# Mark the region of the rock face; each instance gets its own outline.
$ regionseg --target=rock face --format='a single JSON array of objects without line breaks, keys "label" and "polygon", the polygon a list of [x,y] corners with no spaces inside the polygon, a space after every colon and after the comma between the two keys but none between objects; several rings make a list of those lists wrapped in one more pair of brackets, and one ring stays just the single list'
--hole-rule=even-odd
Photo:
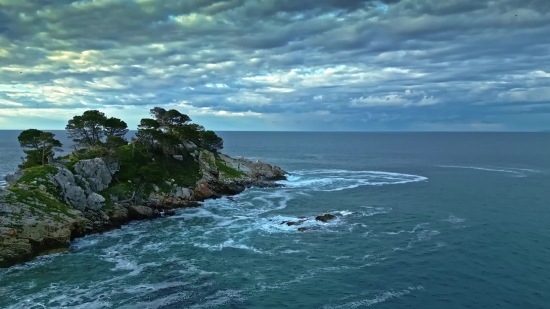
[{"label": "rock face", "polygon": [[70,208],[60,203],[54,206],[42,204],[43,199],[28,198],[24,201],[17,201],[17,195],[5,189],[0,189],[0,267],[7,267],[17,263],[30,260],[35,256],[55,250],[68,248],[71,240],[84,235],[85,231],[86,221],[81,212]]},{"label": "rock face", "polygon": [[213,153],[203,150],[197,154],[201,169],[202,177],[197,183],[194,193],[196,199],[201,200],[209,198],[217,198],[223,195],[231,195],[240,193],[248,187],[256,186],[259,187],[268,187],[279,186],[273,181],[280,180],[285,180],[287,172],[278,167],[257,161],[255,162],[241,157],[233,158],[223,154],[219,154],[217,159]]},{"label": "rock face", "polygon": [[24,175],[24,170],[18,169],[15,173],[6,175],[4,178],[8,185],[8,186],[13,185]]},{"label": "rock face", "polygon": [[82,160],[76,163],[74,167],[75,172],[80,176],[86,180],[87,180],[89,188],[92,192],[99,192],[107,188],[111,182],[112,176],[118,169],[118,165],[107,166],[103,159],[99,158],[94,159]]},{"label": "rock face", "polygon": [[160,212],[149,207],[143,206],[131,206],[129,207],[128,208],[128,216],[130,220],[139,220],[150,219],[155,218],[160,216]]},{"label": "rock face", "polygon": [[[200,167],[200,178],[193,187],[183,187],[175,183],[173,179],[166,179],[166,186],[159,184],[150,195],[128,202],[128,197],[121,197],[109,190],[119,166],[116,162],[108,163],[100,158],[81,160],[74,164],[74,172],[68,168],[70,161],[41,167],[44,174],[38,178],[30,180],[24,169],[6,177],[8,184],[7,189],[0,188],[0,267],[6,267],[29,260],[41,254],[67,249],[71,240],[89,233],[103,232],[118,227],[132,220],[141,220],[174,215],[173,208],[197,206],[197,201],[239,193],[251,186],[267,187],[278,186],[273,181],[285,179],[286,172],[279,168],[259,161],[254,162],[243,158],[235,158],[199,149],[192,142],[183,146],[191,151]],[[110,201],[109,208],[106,201]]]}]

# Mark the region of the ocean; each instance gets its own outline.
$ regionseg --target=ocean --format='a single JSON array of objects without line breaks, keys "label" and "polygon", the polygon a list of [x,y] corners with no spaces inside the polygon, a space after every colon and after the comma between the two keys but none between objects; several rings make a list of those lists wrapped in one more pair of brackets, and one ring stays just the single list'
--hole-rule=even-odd
[{"label": "ocean", "polygon": [[[225,142],[224,153],[256,159],[277,165],[291,173],[283,188],[249,189],[230,200],[224,198],[206,201],[200,208],[180,210],[172,217],[132,223],[118,230],[75,240],[68,252],[38,258],[30,263],[0,270],[0,308],[368,308],[447,308],[550,308],[550,133],[356,133],[218,132]],[[20,162],[21,153],[16,142],[17,132],[0,131],[0,175],[12,172]],[[303,218],[307,231],[301,232],[280,222]],[[335,214],[337,218],[324,224],[313,218],[325,213]]]}]

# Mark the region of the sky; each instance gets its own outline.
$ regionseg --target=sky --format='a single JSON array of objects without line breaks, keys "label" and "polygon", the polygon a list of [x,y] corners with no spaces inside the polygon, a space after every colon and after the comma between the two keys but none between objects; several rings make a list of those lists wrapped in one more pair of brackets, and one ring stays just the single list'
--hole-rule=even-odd
[{"label": "sky", "polygon": [[550,0],[256,0],[42,0],[38,1],[0,0],[0,129],[63,129],[70,118],[91,109],[100,110],[108,116],[122,118],[134,129],[141,118],[149,117],[148,110],[156,106],[177,110],[190,116],[193,121],[213,130],[284,131],[535,131],[550,129]]}]

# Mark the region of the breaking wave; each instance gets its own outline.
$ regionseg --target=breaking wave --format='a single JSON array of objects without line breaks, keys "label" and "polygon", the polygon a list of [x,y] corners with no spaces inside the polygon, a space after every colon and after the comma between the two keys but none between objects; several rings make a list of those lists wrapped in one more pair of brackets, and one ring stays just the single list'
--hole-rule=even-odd
[{"label": "breaking wave", "polygon": [[337,170],[309,170],[307,171],[296,171],[286,178],[289,180],[278,182],[289,188],[300,189],[306,189],[314,191],[337,191],[355,188],[368,185],[375,186],[401,184],[413,182],[426,181],[426,177],[414,175],[375,171],[359,171]]},{"label": "breaking wave", "polygon": [[520,168],[512,168],[506,167],[508,168],[488,167],[468,166],[446,165],[439,165],[437,166],[445,168],[468,169],[491,172],[497,172],[511,174],[517,177],[525,177],[530,174],[537,173],[541,173],[541,171],[532,169]]},{"label": "breaking wave", "polygon": [[[391,185],[425,181],[426,177],[413,175],[371,171],[315,170],[294,172],[281,188],[262,189],[252,188],[230,199],[224,198],[202,202],[202,207],[177,210],[176,215],[161,220],[134,222],[118,230],[100,235],[92,235],[76,240],[67,253],[42,258],[4,273],[11,276],[24,272],[31,273],[39,268],[55,273],[57,277],[51,280],[61,284],[34,282],[32,288],[22,289],[20,285],[11,285],[0,290],[11,298],[7,308],[155,308],[166,306],[193,308],[223,307],[231,303],[248,301],[272,291],[289,290],[294,286],[327,274],[342,276],[376,265],[395,252],[393,244],[384,244],[386,248],[379,252],[372,252],[369,246],[345,252],[329,251],[322,242],[343,244],[356,234],[362,242],[376,236],[376,231],[369,235],[376,221],[373,217],[384,218],[392,213],[392,208],[363,205],[332,206],[328,209],[300,209],[296,199],[312,200],[318,191],[337,191],[364,186]],[[416,290],[389,291],[376,296],[342,304],[339,300],[332,308],[354,308],[370,305],[403,296]],[[417,243],[427,241],[439,233],[421,224],[411,229],[395,231],[409,235],[407,250]],[[317,221],[315,215],[332,214],[335,218],[327,222]],[[236,281],[245,283],[233,289],[223,283]],[[290,273],[284,262],[297,267]],[[363,299],[366,295],[354,295],[354,299]],[[65,270],[61,271],[54,265],[64,265]],[[65,279],[64,274],[73,271],[69,279]],[[298,231],[298,227],[307,228],[305,232]],[[285,222],[300,222],[296,226]]]}]

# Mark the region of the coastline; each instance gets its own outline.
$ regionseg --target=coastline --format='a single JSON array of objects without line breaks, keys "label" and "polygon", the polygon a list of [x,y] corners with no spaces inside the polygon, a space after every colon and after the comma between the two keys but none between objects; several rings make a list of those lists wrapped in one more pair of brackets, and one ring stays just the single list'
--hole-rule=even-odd
[{"label": "coastline", "polygon": [[287,172],[278,167],[258,161],[254,162],[241,157],[234,158],[202,149],[194,152],[194,158],[200,166],[200,178],[194,186],[184,187],[176,185],[174,179],[165,179],[168,189],[156,187],[144,200],[132,198],[123,200],[108,188],[116,179],[112,176],[121,168],[119,163],[112,164],[100,158],[87,159],[78,161],[72,171],[67,166],[70,162],[59,162],[26,171],[20,170],[6,177],[8,185],[0,190],[0,268],[5,268],[30,261],[39,256],[66,251],[73,240],[87,235],[107,232],[119,228],[133,221],[153,219],[173,215],[176,208],[199,207],[202,201],[238,194],[251,187],[279,187],[276,181],[286,179]]}]

